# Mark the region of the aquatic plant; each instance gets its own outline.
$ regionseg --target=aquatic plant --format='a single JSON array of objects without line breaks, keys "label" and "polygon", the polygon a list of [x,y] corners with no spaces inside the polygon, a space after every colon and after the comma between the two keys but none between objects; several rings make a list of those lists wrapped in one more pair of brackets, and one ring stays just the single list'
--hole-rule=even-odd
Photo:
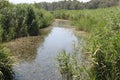
[{"label": "aquatic plant", "polygon": [[77,51],[73,51],[75,52],[68,54],[70,53],[68,53],[64,50],[60,52],[57,56],[58,68],[62,76],[63,80],[85,80],[89,79],[89,74],[87,73],[88,69],[87,70],[85,62],[80,62],[82,61],[78,58],[80,57],[78,53],[77,55]]}]

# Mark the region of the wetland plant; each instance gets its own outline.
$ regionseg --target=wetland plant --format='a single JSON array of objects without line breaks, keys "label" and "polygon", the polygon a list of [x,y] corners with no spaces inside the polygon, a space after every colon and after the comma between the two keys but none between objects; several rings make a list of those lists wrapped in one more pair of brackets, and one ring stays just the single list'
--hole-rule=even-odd
[{"label": "wetland plant", "polygon": [[85,64],[81,64],[78,58],[79,58],[77,54],[76,53],[70,54],[69,54],[64,50],[60,52],[57,57],[58,67],[63,79],[64,80],[85,80],[89,79],[89,76],[87,72],[87,68],[86,68]]},{"label": "wetland plant", "polygon": [[9,56],[7,52],[1,48],[0,49],[0,80],[12,80],[13,76],[12,65],[12,61]]}]

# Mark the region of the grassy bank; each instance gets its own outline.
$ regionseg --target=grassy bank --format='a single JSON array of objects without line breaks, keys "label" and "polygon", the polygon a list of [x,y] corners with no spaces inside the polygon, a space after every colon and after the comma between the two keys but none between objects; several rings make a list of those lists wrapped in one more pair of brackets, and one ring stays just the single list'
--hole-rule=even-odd
[{"label": "grassy bank", "polygon": [[114,19],[115,15],[116,17],[119,16],[120,7],[111,7],[113,8],[108,8],[94,9],[78,10],[61,10],[50,12],[56,17],[54,18],[62,19],[66,19],[71,20],[73,25],[75,25],[78,30],[81,30],[88,31],[88,32],[92,30],[92,28],[100,27],[104,27],[111,22],[111,19]]},{"label": "grassy bank", "polygon": [[[88,71],[87,72],[89,76],[87,80],[119,80],[120,78],[120,42],[120,18],[119,14],[120,12],[120,8],[119,6],[117,7],[108,8],[85,10],[81,10],[73,11],[75,10],[67,11],[63,10],[63,12],[57,11],[52,12],[55,17],[58,18],[67,19],[71,20],[72,24],[76,26],[76,29],[81,30],[88,32],[89,32],[89,35],[83,50],[83,53],[85,53],[91,56],[91,60],[92,66],[91,64],[91,69]],[[74,70],[74,68],[72,68],[69,70]],[[69,59],[66,61],[69,62]],[[69,66],[67,65],[67,67],[71,67]],[[76,75],[80,75],[80,72],[79,74]],[[79,79],[81,79],[80,77]],[[64,57],[63,58],[64,60]]]}]

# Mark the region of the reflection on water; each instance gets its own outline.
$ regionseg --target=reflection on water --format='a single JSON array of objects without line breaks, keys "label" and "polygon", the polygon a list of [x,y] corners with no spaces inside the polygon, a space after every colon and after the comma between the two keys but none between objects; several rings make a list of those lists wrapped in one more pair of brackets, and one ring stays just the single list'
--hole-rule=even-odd
[{"label": "reflection on water", "polygon": [[[60,21],[57,22],[59,23],[56,22],[52,25],[54,26],[51,31],[48,35],[49,36],[44,37],[44,41],[41,43],[42,42],[38,39],[39,38],[41,37],[38,37],[36,40],[38,40],[31,43],[34,44],[38,45],[39,43],[39,46],[37,46],[37,49],[28,48],[32,50],[29,50],[29,52],[33,54],[26,55],[22,55],[17,58],[22,59],[22,61],[18,63],[19,64],[13,66],[13,69],[15,72],[14,80],[62,80],[61,76],[57,68],[56,64],[56,60],[55,60],[57,53],[64,49],[65,50],[68,52],[72,52],[73,50],[73,44],[78,43],[77,37],[74,34],[72,30],[73,29],[61,28],[61,26],[61,25],[66,26],[68,26],[64,20],[64,22]],[[31,45],[26,45],[26,47],[28,47],[32,45],[30,44]],[[31,56],[31,55],[35,57],[33,59]],[[32,59],[29,62],[29,60],[31,57]],[[23,59],[19,57],[24,57]],[[60,26],[60,27],[58,27],[56,26]],[[34,51],[35,50],[37,51]],[[16,51],[15,52],[16,54]]]},{"label": "reflection on water", "polygon": [[58,52],[64,49],[65,50],[68,52],[72,52],[73,48],[73,44],[78,42],[77,39],[78,38],[74,35],[72,30],[70,29],[57,27],[53,27],[53,28],[49,34],[49,35],[44,38],[44,42],[42,44],[41,43],[37,49],[37,53],[35,59],[30,62],[25,60],[20,63],[17,65],[13,66],[14,72],[15,70],[15,75],[14,80],[62,80],[58,70],[57,71],[56,65],[56,61],[55,59]]}]

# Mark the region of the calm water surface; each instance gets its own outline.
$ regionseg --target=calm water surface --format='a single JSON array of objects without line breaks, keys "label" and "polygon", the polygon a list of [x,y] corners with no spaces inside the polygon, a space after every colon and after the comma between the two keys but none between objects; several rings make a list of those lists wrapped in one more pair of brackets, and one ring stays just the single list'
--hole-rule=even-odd
[{"label": "calm water surface", "polygon": [[37,53],[34,54],[35,58],[33,60],[27,61],[25,60],[21,62],[16,65],[13,66],[13,69],[15,73],[14,80],[62,80],[61,77],[61,76],[57,68],[56,63],[56,59],[55,61],[56,56],[58,53],[59,52],[64,49],[65,50],[68,52],[72,52],[73,50],[73,44],[77,44],[78,43],[78,39],[77,38],[74,34],[72,30],[73,29],[63,28],[60,26],[54,26],[49,34],[45,37],[43,42],[39,46],[36,50],[37,50]]}]

